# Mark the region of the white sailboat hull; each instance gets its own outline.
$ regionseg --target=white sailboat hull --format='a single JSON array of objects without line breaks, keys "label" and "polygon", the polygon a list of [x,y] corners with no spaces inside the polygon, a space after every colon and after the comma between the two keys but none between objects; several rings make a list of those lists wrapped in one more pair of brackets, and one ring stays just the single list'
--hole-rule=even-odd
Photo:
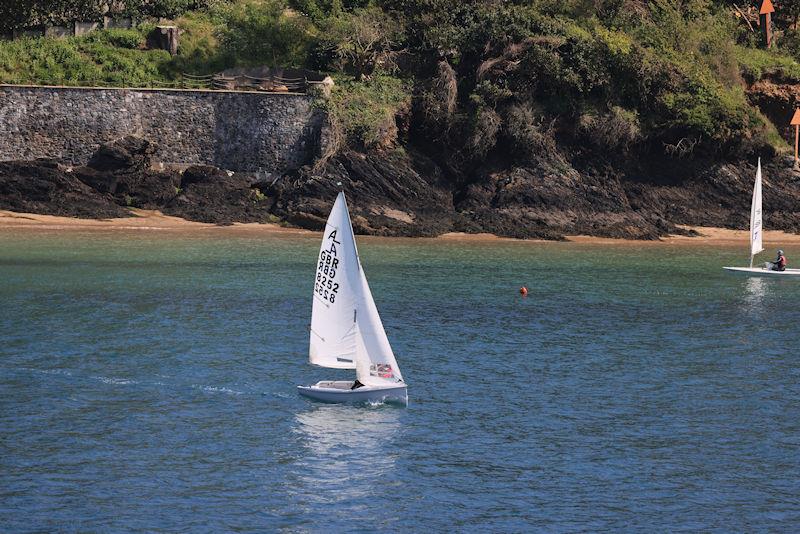
[{"label": "white sailboat hull", "polygon": [[786,269],[783,271],[777,271],[761,267],[754,267],[750,268],[742,267],[722,267],[729,273],[749,276],[772,277],[800,277],[800,269]]},{"label": "white sailboat hull", "polygon": [[317,401],[331,403],[391,403],[408,405],[407,386],[378,387],[374,386],[363,386],[352,390],[353,381],[321,381],[311,386],[297,386],[299,394]]}]

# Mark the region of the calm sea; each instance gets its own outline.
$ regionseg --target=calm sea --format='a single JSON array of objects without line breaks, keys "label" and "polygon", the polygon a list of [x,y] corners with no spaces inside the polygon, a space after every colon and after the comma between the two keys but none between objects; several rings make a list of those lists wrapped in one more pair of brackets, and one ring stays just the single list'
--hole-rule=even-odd
[{"label": "calm sea", "polygon": [[[800,282],[740,278],[722,273],[722,264],[744,264],[743,248],[430,241],[359,238],[359,248],[372,291],[409,388],[408,408],[320,405],[297,396],[295,385],[351,376],[351,372],[313,368],[306,362],[312,281],[319,240],[308,237],[149,233],[5,233],[0,234],[0,531],[280,531],[303,532],[548,531],[798,531],[800,517]],[[523,283],[531,289],[526,299],[516,292]]]}]

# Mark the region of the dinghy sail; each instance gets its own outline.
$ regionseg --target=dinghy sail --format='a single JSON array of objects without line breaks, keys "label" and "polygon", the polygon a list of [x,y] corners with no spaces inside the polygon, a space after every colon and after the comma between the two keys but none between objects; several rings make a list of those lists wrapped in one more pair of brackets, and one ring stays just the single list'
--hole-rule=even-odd
[{"label": "dinghy sail", "polygon": [[349,369],[355,369],[356,333],[354,318],[356,307],[356,293],[353,286],[354,280],[357,282],[358,260],[348,214],[344,202],[344,198],[340,194],[326,224],[324,236],[321,244],[315,276],[309,349],[309,362],[322,367]]},{"label": "dinghy sail", "polygon": [[755,276],[780,277],[796,277],[800,276],[800,269],[786,269],[783,271],[772,270],[771,265],[773,264],[768,263],[760,267],[753,267],[754,256],[763,251],[762,191],[762,172],[760,159],[759,157],[751,204],[750,223],[750,263],[749,267],[724,267],[722,268],[731,273]]},{"label": "dinghy sail", "polygon": [[762,175],[760,159],[759,158],[751,205],[750,228],[750,240],[751,244],[750,257],[750,268],[752,268],[754,256],[763,251],[762,236]]},{"label": "dinghy sail", "polygon": [[323,367],[356,370],[356,381],[322,381],[312,386],[297,386],[300,394],[318,400],[330,402],[378,402],[389,401],[407,403],[407,389],[387,337],[359,258],[344,194],[339,192],[325,227],[315,275],[309,350],[309,363]]}]

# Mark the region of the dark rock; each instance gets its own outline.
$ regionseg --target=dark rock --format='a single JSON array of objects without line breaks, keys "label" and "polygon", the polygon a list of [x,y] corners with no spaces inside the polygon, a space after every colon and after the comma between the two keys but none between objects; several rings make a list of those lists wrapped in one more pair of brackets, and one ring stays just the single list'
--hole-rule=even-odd
[{"label": "dark rock", "polygon": [[221,183],[226,181],[229,177],[227,172],[221,169],[215,167],[203,165],[193,165],[184,170],[181,180],[181,188],[186,188],[192,184],[211,183]]},{"label": "dark rock", "polygon": [[273,222],[277,219],[270,212],[271,200],[258,189],[253,187],[254,177],[246,173],[230,173],[211,166],[191,166],[184,171],[181,181],[180,193],[163,206],[163,212],[195,221],[223,224],[231,224],[235,222]]},{"label": "dark rock", "polygon": [[344,189],[356,233],[390,236],[434,236],[451,230],[455,213],[452,201],[452,193],[442,173],[432,161],[416,151],[394,151],[365,153],[347,152],[338,155],[317,171],[307,166],[294,175],[283,177],[268,188],[267,193],[276,199],[272,212],[293,224],[310,229],[322,229],[338,192]]},{"label": "dark rock", "polygon": [[177,194],[181,177],[175,172],[157,172],[150,169],[152,155],[157,148],[147,140],[128,136],[101,146],[86,167],[76,167],[74,173],[77,178],[97,191],[112,195],[118,204],[126,206],[149,209],[156,209],[168,202]]},{"label": "dark rock", "polygon": [[[567,235],[583,234],[618,238],[655,239],[668,234],[694,234],[681,226],[747,227],[755,168],[751,163],[731,162],[681,165],[679,161],[666,162],[672,166],[653,177],[645,166],[625,168],[609,164],[599,169],[586,164],[579,170],[561,154],[514,166],[500,160],[475,169],[444,168],[415,148],[363,152],[346,151],[315,168],[308,165],[289,175],[233,173],[215,167],[200,165],[188,167],[183,173],[151,170],[149,158],[155,148],[149,142],[132,138],[124,138],[100,148],[89,166],[69,169],[52,160],[0,163],[0,208],[26,212],[98,218],[128,216],[127,206],[154,209],[191,220],[221,224],[237,222],[274,222],[281,219],[298,227],[321,230],[338,191],[345,190],[356,233],[390,236],[435,236],[449,231],[486,232],[517,238],[563,239]],[[764,227],[800,233],[800,179],[782,158],[764,163]]]},{"label": "dark rock", "polygon": [[151,156],[155,151],[155,145],[144,139],[133,136],[126,136],[112,142],[101,145],[97,151],[90,159],[87,166],[97,171],[104,172],[126,172],[130,173],[143,172],[151,167]]},{"label": "dark rock", "polygon": [[[626,192],[634,209],[644,213],[656,213],[676,224],[699,226],[712,226],[739,229],[748,228],[753,184],[756,170],[754,165],[746,163],[714,165],[703,173],[686,181],[680,186],[652,186],[645,184],[630,184]],[[800,232],[800,184],[795,178],[791,170],[779,161],[763,167],[763,189],[764,225],[766,229]]]},{"label": "dark rock", "polygon": [[89,218],[101,218],[124,217],[131,215],[127,210],[115,204],[112,198],[93,189],[53,162],[42,160],[31,162],[20,162],[16,161],[0,162],[0,208],[20,212]]}]

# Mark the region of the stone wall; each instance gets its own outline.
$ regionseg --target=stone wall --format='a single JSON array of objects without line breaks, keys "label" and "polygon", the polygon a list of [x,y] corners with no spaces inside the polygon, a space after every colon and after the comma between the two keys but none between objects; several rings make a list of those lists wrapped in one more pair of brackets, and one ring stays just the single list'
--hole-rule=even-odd
[{"label": "stone wall", "polygon": [[100,144],[130,134],[148,139],[159,145],[154,160],[166,163],[192,164],[205,163],[236,171],[254,171],[281,172],[299,167],[314,158],[324,114],[312,106],[313,97],[303,95],[221,91],[168,90],[0,86],[0,160],[51,158],[75,164],[84,164]]}]

